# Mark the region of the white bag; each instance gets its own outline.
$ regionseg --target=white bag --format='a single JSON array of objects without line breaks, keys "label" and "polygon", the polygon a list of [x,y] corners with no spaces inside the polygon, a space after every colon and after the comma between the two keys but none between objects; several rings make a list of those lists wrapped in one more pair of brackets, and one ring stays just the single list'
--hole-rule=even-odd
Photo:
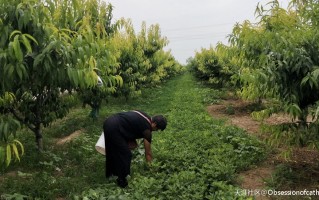
[{"label": "white bag", "polygon": [[105,142],[104,133],[103,131],[97,142],[95,146],[95,149],[100,153],[104,155],[106,155],[105,150]]},{"label": "white bag", "polygon": [[[95,146],[95,149],[100,153],[104,155],[106,155],[105,148],[105,142],[104,133],[103,131],[97,142]],[[135,139],[133,140],[128,141],[128,148],[131,150],[137,149],[138,145]]]}]

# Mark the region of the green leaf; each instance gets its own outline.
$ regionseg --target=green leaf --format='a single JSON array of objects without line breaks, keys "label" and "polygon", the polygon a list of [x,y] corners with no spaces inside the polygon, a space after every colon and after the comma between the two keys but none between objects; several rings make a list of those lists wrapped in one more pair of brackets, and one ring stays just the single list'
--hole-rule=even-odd
[{"label": "green leaf", "polygon": [[20,35],[21,33],[21,31],[17,30],[13,31],[10,35],[9,39],[10,41],[12,37],[17,34]]},{"label": "green leaf", "polygon": [[16,160],[17,159],[20,161],[19,153],[17,148],[16,144],[12,143],[14,144],[11,144]]},{"label": "green leaf", "polygon": [[115,77],[118,82],[118,84],[121,88],[123,85],[123,78],[121,76],[117,75]]},{"label": "green leaf", "polygon": [[10,166],[9,165],[11,161],[11,148],[10,144],[7,144],[6,149],[6,166]]},{"label": "green leaf", "polygon": [[41,64],[45,56],[43,55],[45,54],[40,54],[36,56],[34,60],[33,67],[39,66],[40,64],[40,62]]},{"label": "green leaf", "polygon": [[304,77],[301,82],[301,86],[305,86],[305,84],[309,81],[310,77],[310,75],[308,75]]},{"label": "green leaf", "polygon": [[30,40],[31,40],[38,45],[38,43],[36,39],[30,35],[28,34],[24,34],[22,35],[26,37]]},{"label": "green leaf", "polygon": [[14,138],[13,142],[17,143],[17,145],[18,143],[21,149],[21,155],[24,155],[24,148],[23,144],[19,141],[15,139]]},{"label": "green leaf", "polygon": [[32,49],[29,41],[24,34],[23,36],[22,34],[21,39],[22,37],[22,42],[26,48],[27,49],[27,53],[31,53],[32,51]]},{"label": "green leaf", "polygon": [[9,64],[5,65],[6,76],[8,77],[12,77],[14,70],[14,66],[12,64]]},{"label": "green leaf", "polygon": [[93,69],[96,68],[96,62],[93,56],[91,56],[89,60],[89,67]]},{"label": "green leaf", "polygon": [[7,141],[8,137],[8,123],[5,122],[2,129],[3,137],[4,135],[4,140]]},{"label": "green leaf", "polygon": [[13,44],[13,48],[14,50],[15,56],[19,62],[22,62],[23,60],[23,54],[21,50],[19,39],[19,35],[16,35],[14,38]]},{"label": "green leaf", "polygon": [[20,79],[21,81],[23,76],[22,73],[23,75],[23,73],[20,67],[22,65],[17,65],[16,70],[17,73]]}]

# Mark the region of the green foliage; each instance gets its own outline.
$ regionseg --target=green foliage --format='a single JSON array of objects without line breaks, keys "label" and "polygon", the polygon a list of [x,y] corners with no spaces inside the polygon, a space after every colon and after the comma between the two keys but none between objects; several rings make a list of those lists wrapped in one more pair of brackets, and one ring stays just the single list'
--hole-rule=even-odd
[{"label": "green foliage", "polygon": [[120,74],[123,79],[123,83],[122,87],[118,88],[115,93],[115,96],[123,96],[127,99],[130,97],[138,96],[141,92],[141,85],[146,79],[146,69],[149,68],[149,61],[145,57],[143,50],[141,46],[142,45],[138,39],[138,37],[135,33],[133,26],[129,20],[122,19],[121,23],[123,28],[117,32],[112,39],[113,43],[120,55],[118,59],[119,64],[119,68]]},{"label": "green foliage", "polygon": [[[24,148],[20,141],[12,138],[17,134],[17,132],[20,128],[20,123],[11,116],[0,115],[0,169],[2,169],[6,167],[10,164],[13,159],[16,161],[16,160],[20,161],[20,157],[24,154]],[[13,96],[7,93],[4,98],[1,98],[1,103],[4,109],[6,109],[6,105],[10,103],[12,99],[13,101]]]},{"label": "green foliage", "polygon": [[319,141],[318,134],[318,125],[319,124],[315,123],[304,124],[300,122],[294,122],[296,123],[290,122],[292,123],[288,123],[276,125],[269,126],[271,125],[263,125],[262,129],[265,134],[270,133],[271,133],[268,139],[267,138],[267,143],[273,146],[280,146],[284,145],[289,146],[293,146],[295,145],[301,147],[309,147],[318,149],[318,139]]},{"label": "green foliage", "polygon": [[0,169],[2,169],[9,166],[13,159],[15,160],[13,161],[20,161],[20,157],[24,154],[24,147],[20,141],[16,140],[12,140],[12,141],[6,143],[6,145],[1,145],[0,148]]},{"label": "green foliage", "polygon": [[[127,102],[117,99],[110,99],[109,103],[102,107],[100,111],[103,117],[98,117],[96,121],[87,120],[83,110],[75,109],[64,119],[53,124],[45,130],[49,137],[47,142],[53,144],[40,156],[30,150],[30,142],[26,142],[28,152],[22,159],[21,164],[12,166],[22,172],[15,177],[5,177],[0,188],[0,194],[12,195],[17,194],[27,196],[26,199],[46,198],[51,199],[61,198],[74,199],[250,199],[249,197],[235,195],[239,189],[233,182],[237,172],[262,159],[265,153],[263,145],[255,139],[248,136],[243,130],[232,127],[226,127],[219,121],[213,120],[205,110],[206,105],[204,100],[209,95],[211,99],[219,98],[218,93],[195,82],[190,74],[185,74],[169,81],[161,87],[144,89],[141,97]],[[129,110],[138,108],[144,110],[153,115],[159,113],[165,115],[168,119],[168,128],[162,132],[154,132],[152,144],[152,150],[154,157],[153,165],[146,165],[145,160],[143,145],[133,151],[133,158],[131,168],[131,175],[128,179],[129,187],[125,189],[119,188],[116,184],[115,177],[106,180],[104,176],[105,158],[95,151],[94,146],[101,132],[101,125],[105,117],[120,110]],[[77,138],[68,143],[61,146],[55,146],[56,137],[69,134],[81,128],[83,133]]]},{"label": "green foliage", "polygon": [[8,200],[12,200],[10,199],[15,200],[23,200],[27,198],[29,196],[18,194],[20,193],[16,193],[12,194],[5,194],[1,195],[1,198],[7,199]]},{"label": "green foliage", "polygon": [[[232,32],[229,37],[229,46],[218,44],[216,48],[204,49],[200,52],[197,52],[194,58],[188,60],[188,65],[195,74],[207,82],[212,83],[216,86],[223,87],[231,85],[237,89],[237,93],[241,98],[259,103],[266,99],[268,107],[260,111],[256,111],[252,114],[254,118],[261,120],[269,116],[273,113],[281,111],[290,115],[292,119],[299,120],[296,128],[292,123],[286,135],[283,132],[281,137],[276,134],[273,138],[285,138],[289,134],[293,139],[288,141],[296,141],[295,144],[316,143],[315,138],[312,133],[313,126],[317,126],[318,115],[317,108],[319,97],[318,91],[319,83],[319,72],[318,68],[319,64],[318,53],[319,46],[317,14],[318,6],[316,1],[307,1],[291,0],[290,7],[286,10],[280,7],[279,1],[271,1],[265,6],[258,4],[255,13],[260,22],[254,24],[248,21],[235,25]],[[310,114],[314,122],[306,121]],[[306,124],[313,123],[310,128]],[[297,142],[300,140],[304,142]]]},{"label": "green foliage", "polygon": [[243,87],[241,92],[242,96],[251,99],[272,97],[280,101],[284,106],[286,111],[293,116],[300,119],[304,119],[307,114],[306,110],[318,100],[317,86],[318,84],[314,76],[318,63],[317,53],[317,30],[313,29],[308,24],[302,24],[302,16],[292,9],[286,10],[280,8],[278,2],[275,1],[270,3],[272,5],[271,9],[267,10],[262,7],[258,7],[257,12],[260,18],[259,24],[254,26],[248,22],[234,27],[231,38],[232,44],[236,49],[240,50],[239,57],[241,64],[241,70],[243,74],[241,80]]},{"label": "green foliage", "polygon": [[[143,149],[139,149],[134,153],[134,157],[132,165],[132,175],[129,180],[130,184],[128,188],[123,191],[115,187],[112,180],[107,185],[85,191],[78,198],[89,198],[142,199],[221,199],[245,199],[246,197],[235,196],[237,187],[231,185],[235,171],[245,168],[251,163],[262,159],[264,154],[264,150],[261,144],[247,136],[242,130],[230,127],[224,127],[220,126],[207,115],[204,111],[202,100],[209,90],[196,85],[188,74],[180,78],[178,82],[172,80],[169,84],[169,88],[176,88],[173,90],[164,89],[163,93],[168,95],[158,97],[153,91],[149,100],[144,99],[140,105],[154,112],[166,113],[169,123],[169,127],[163,133],[155,134],[153,144],[154,161],[151,166],[147,166],[144,162],[144,153]],[[161,107],[161,101],[169,102],[167,106]],[[151,101],[147,105],[145,101]],[[188,95],[184,95],[186,90]]]},{"label": "green foliage", "polygon": [[114,96],[123,96],[127,99],[130,97],[136,97],[141,94],[141,88],[146,85],[154,85],[158,84],[182,71],[181,65],[174,58],[169,51],[164,51],[163,49],[168,43],[167,39],[161,36],[159,25],[151,25],[148,29],[144,21],[140,32],[136,33],[130,20],[120,19],[121,28],[114,35],[112,42],[120,54],[118,59],[119,67],[118,71],[123,80],[123,86],[118,88],[115,92]]},{"label": "green foliage", "polygon": [[[167,39],[161,36],[159,26],[153,24],[147,31],[144,23],[140,35],[135,35],[132,26],[127,23],[123,34],[121,30],[124,20],[111,24],[113,6],[97,0],[51,0],[39,1],[27,0],[22,2],[17,0],[8,2],[2,0],[0,8],[0,34],[0,61],[2,65],[0,72],[1,76],[0,87],[0,111],[2,123],[0,133],[1,141],[7,142],[7,137],[15,135],[21,125],[28,127],[35,135],[39,150],[43,149],[42,140],[42,128],[49,126],[53,122],[66,116],[78,97],[80,98],[84,105],[89,105],[92,109],[89,115],[96,120],[103,101],[108,99],[112,94],[128,96],[132,94],[140,94],[140,88],[145,84],[156,84],[180,71],[181,67],[174,59],[169,52],[164,52],[163,47],[167,45]],[[6,123],[2,119],[2,115],[6,119]]]},{"label": "green foliage", "polygon": [[[56,119],[64,117],[68,112],[70,107],[69,98],[66,94],[75,90],[89,88],[97,84],[97,76],[94,71],[96,61],[92,54],[97,54],[101,49],[105,54],[105,50],[98,48],[97,44],[91,40],[93,35],[90,28],[87,23],[90,15],[75,16],[75,13],[81,13],[90,8],[77,6],[71,10],[67,8],[70,1],[64,0],[58,2],[49,1],[45,2],[28,0],[23,2],[17,1],[1,1],[1,19],[2,26],[0,26],[1,38],[0,50],[1,54],[0,59],[3,66],[1,69],[0,97],[5,103],[0,105],[2,115],[11,117],[30,128],[34,133],[37,139],[39,148],[42,148],[41,141],[42,135],[41,130],[41,126],[46,127]],[[79,23],[66,27],[65,24],[69,24],[68,20]],[[9,93],[12,97],[9,104],[7,100]],[[90,3],[85,3],[88,7],[95,2],[90,0]],[[80,2],[72,1],[75,6]],[[63,19],[64,15],[68,15],[67,19]],[[97,21],[91,20],[92,23]]]},{"label": "green foliage", "polygon": [[[306,183],[310,185],[314,184],[318,181],[317,178],[317,173],[314,166],[300,166],[292,164],[278,164],[280,165],[276,166],[275,170],[271,178],[267,179],[266,181],[270,188],[277,190],[287,190],[287,188],[291,188],[296,187],[295,184],[301,185],[306,182]],[[301,196],[295,196],[297,197],[290,196],[294,198],[290,198],[292,199],[301,199]],[[304,198],[305,199],[308,197]]]},{"label": "green foliage", "polygon": [[319,17],[318,13],[319,9],[318,2],[315,0],[291,0],[290,5],[292,7],[299,11],[299,12],[302,17],[303,24],[304,23],[309,24],[317,28],[318,28]]},{"label": "green foliage", "polygon": [[234,60],[231,59],[231,51],[226,45],[219,44],[215,49],[211,47],[210,49],[203,49],[199,52],[196,53],[194,58],[188,60],[188,65],[193,73],[199,78],[213,85],[221,87],[233,86],[232,80],[231,78],[234,74],[236,70],[236,66]]},{"label": "green foliage", "polygon": [[[167,83],[167,89],[159,88],[152,88],[140,98],[128,103],[112,99],[109,94],[129,96],[139,94],[142,87],[146,85],[156,85],[183,70],[170,53],[163,50],[168,42],[167,38],[161,36],[159,25],[152,25],[148,28],[143,23],[141,33],[135,34],[131,24],[125,21],[112,24],[112,6],[96,0],[52,0],[40,1],[26,0],[22,2],[17,0],[9,1],[0,0],[0,61],[2,65],[0,72],[0,162],[1,166],[12,165],[13,169],[24,169],[15,176],[3,178],[0,189],[1,198],[46,199],[68,198],[155,199],[175,199],[179,197],[185,199],[245,199],[235,195],[237,187],[232,185],[236,172],[261,159],[264,153],[262,145],[237,129],[220,127],[220,122],[214,121],[205,111],[203,102],[207,102],[207,91],[195,82],[189,74]],[[101,131],[101,124],[105,116],[120,110],[129,110],[137,108],[146,110],[150,113],[161,113],[169,118],[169,126],[167,131],[154,136],[153,151],[156,158],[151,166],[145,165],[143,152],[141,148],[134,153],[129,189],[124,190],[118,188],[113,180],[104,180],[104,158],[95,152],[93,147]],[[235,61],[227,59],[230,55],[227,47],[221,45],[216,50],[210,51],[204,57],[203,62],[211,53],[216,55],[213,61],[203,65],[203,69],[213,73],[211,83],[228,84],[235,70]],[[38,147],[42,149],[42,132],[47,133],[46,141],[50,144],[41,155],[34,152],[26,129],[20,129],[22,124],[29,128],[36,136]],[[95,121],[87,120],[82,113],[71,107],[77,102],[75,92],[84,103],[92,107],[91,116],[96,117]],[[65,145],[57,146],[53,137],[67,135],[78,129],[83,129],[81,136]],[[102,108],[103,99],[114,100]],[[78,113],[77,117],[68,115],[70,110]],[[18,134],[22,137],[21,142],[13,138]],[[11,160],[21,160],[22,166]],[[100,76],[103,86],[97,85]],[[103,118],[98,116],[98,112],[103,113]],[[120,25],[124,26],[123,33]],[[302,82],[307,83],[309,79]]]}]

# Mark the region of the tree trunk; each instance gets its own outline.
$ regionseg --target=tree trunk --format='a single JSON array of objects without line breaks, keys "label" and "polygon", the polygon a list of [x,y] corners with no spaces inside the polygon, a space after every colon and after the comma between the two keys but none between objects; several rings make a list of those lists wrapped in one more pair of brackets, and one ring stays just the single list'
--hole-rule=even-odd
[{"label": "tree trunk", "polygon": [[36,139],[36,143],[38,151],[42,152],[43,150],[43,142],[42,135],[40,127],[36,129],[35,133]]}]

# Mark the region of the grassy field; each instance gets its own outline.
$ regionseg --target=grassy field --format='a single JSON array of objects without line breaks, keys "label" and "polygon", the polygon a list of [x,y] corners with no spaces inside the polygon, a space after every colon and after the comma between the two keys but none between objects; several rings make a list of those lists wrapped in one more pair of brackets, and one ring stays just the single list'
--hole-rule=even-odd
[{"label": "grassy field", "polygon": [[[45,153],[36,152],[33,136],[29,131],[22,132],[19,138],[25,146],[26,152],[22,159],[5,171],[1,172],[0,181],[0,194],[5,198],[17,199],[22,196],[28,199],[164,199],[245,199],[249,198],[238,194],[238,188],[234,181],[238,172],[265,158],[266,151],[264,145],[255,138],[249,136],[241,129],[226,125],[221,121],[212,119],[205,109],[208,104],[219,100],[222,92],[214,89],[210,89],[198,83],[188,72],[154,88],[146,88],[140,98],[127,101],[120,99],[111,99],[105,104],[100,112],[100,117],[94,121],[88,117],[89,108],[74,108],[67,117],[54,123],[43,131],[44,135]],[[154,132],[152,145],[154,161],[151,166],[145,164],[143,145],[134,151],[128,188],[122,189],[116,186],[115,179],[104,179],[104,157],[95,151],[94,146],[102,130],[102,124],[104,119],[112,113],[137,109],[143,110],[151,115],[162,114],[168,118],[168,128],[162,132]],[[58,145],[58,140],[75,132],[81,134],[67,143]]]}]

